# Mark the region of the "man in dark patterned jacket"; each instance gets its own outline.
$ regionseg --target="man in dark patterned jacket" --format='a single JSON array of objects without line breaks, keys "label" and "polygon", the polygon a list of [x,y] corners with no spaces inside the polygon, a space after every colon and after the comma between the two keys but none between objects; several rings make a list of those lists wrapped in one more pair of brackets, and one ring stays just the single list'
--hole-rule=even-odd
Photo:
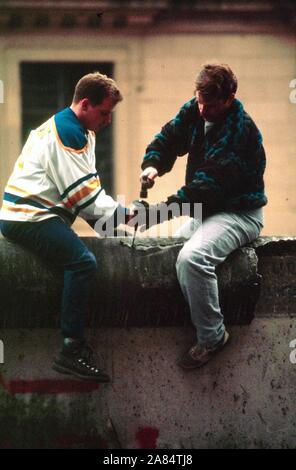
[{"label": "man in dark patterned jacket", "polygon": [[[235,249],[257,238],[263,226],[262,208],[267,202],[264,190],[263,174],[265,169],[265,154],[260,133],[251,117],[246,113],[242,104],[235,96],[237,89],[237,80],[231,69],[226,64],[208,64],[203,67],[195,82],[195,97],[183,105],[176,117],[164,126],[147,148],[142,165],[141,181],[152,186],[156,178],[163,175],[171,170],[178,156],[188,154],[185,185],[163,203],[155,206],[159,210],[173,202],[181,206],[186,202],[192,207],[196,204],[202,204],[203,223],[199,218],[192,218],[179,230],[179,235],[189,238],[179,254],[176,267],[179,283],[190,308],[192,321],[196,328],[197,340],[179,361],[179,365],[186,369],[200,367],[225,346],[229,339],[229,335],[224,326],[224,320],[219,304],[217,279],[215,269]],[[173,213],[167,211],[168,219]]]}]

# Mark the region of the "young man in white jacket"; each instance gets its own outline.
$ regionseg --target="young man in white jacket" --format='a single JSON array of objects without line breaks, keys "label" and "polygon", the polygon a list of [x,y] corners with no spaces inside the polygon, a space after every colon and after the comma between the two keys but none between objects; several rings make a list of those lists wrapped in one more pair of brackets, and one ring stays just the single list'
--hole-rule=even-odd
[{"label": "young man in white jacket", "polygon": [[95,134],[110,123],[113,109],[122,98],[116,83],[105,75],[97,72],[83,76],[77,84],[71,106],[57,113],[36,129],[32,130],[22,151],[6,186],[0,216],[0,228],[5,237],[22,245],[44,259],[49,261],[64,271],[64,283],[61,314],[61,325],[63,337],[63,347],[52,366],[58,372],[71,374],[80,378],[105,382],[110,380],[107,374],[93,363],[92,353],[84,338],[84,318],[97,266],[95,257],[70,227],[78,214],[90,222],[95,222],[100,216],[129,221],[128,211],[107,195],[101,186],[95,165]]}]

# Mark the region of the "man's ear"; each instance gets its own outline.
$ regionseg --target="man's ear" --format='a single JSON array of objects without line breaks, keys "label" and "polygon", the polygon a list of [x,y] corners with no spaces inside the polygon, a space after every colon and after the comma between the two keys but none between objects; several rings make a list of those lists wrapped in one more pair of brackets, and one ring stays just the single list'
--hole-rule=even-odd
[{"label": "man's ear", "polygon": [[89,100],[88,98],[84,98],[80,101],[81,107],[81,108],[83,111],[87,111],[89,106]]},{"label": "man's ear", "polygon": [[229,97],[226,102],[226,104],[230,106],[235,98],[235,93],[232,93]]}]

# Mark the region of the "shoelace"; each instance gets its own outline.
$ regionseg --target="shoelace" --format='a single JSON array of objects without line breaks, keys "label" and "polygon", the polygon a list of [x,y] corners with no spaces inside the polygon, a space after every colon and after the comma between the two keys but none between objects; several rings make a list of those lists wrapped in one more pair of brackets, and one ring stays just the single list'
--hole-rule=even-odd
[{"label": "shoelace", "polygon": [[78,361],[80,365],[84,366],[89,370],[93,371],[98,374],[99,370],[99,369],[91,363],[94,353],[91,347],[87,345],[83,345],[80,352],[79,356]]},{"label": "shoelace", "polygon": [[94,354],[92,348],[88,345],[85,344],[80,348],[79,353],[80,358],[87,361],[88,362],[90,362]]}]

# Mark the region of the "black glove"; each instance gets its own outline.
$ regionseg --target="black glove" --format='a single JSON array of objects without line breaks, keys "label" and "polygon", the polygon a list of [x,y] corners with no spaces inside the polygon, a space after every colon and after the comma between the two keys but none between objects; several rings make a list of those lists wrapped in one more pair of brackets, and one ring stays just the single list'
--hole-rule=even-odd
[{"label": "black glove", "polygon": [[149,204],[145,201],[141,200],[137,200],[133,202],[133,207],[132,209],[135,215],[135,219],[131,219],[134,221],[134,225],[140,226],[140,231],[144,231],[153,226],[164,222],[171,219],[176,216],[180,215],[179,211],[175,212],[176,206],[168,206],[167,202],[162,202],[155,204]]}]

